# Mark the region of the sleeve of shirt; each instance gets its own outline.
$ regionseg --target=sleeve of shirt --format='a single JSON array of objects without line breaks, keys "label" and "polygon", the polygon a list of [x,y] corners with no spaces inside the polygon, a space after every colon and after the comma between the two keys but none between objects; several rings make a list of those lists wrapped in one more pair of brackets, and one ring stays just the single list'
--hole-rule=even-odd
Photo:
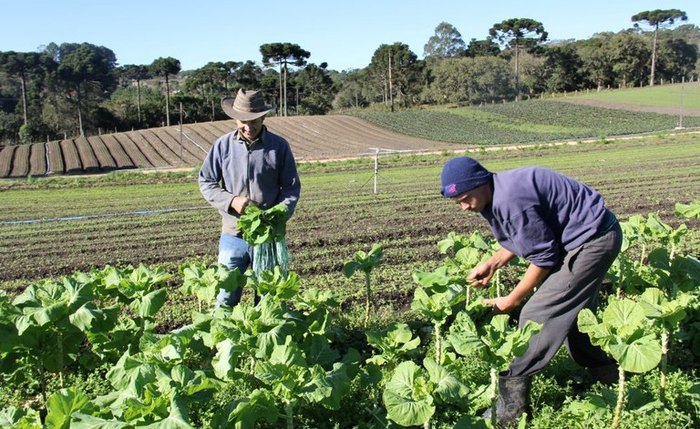
[{"label": "sleeve of shirt", "polygon": [[555,235],[537,212],[533,208],[523,211],[520,216],[511,218],[509,235],[511,242],[517,251],[515,253],[523,257],[536,266],[543,268],[550,268],[555,266],[561,259],[560,252],[560,246]]},{"label": "sleeve of shirt", "polygon": [[296,164],[290,147],[287,144],[283,159],[283,163],[280,174],[280,186],[282,202],[286,205],[289,217],[293,215],[300,196],[301,185],[296,167]]},{"label": "sleeve of shirt", "polygon": [[198,182],[200,191],[207,202],[215,208],[227,213],[231,213],[231,205],[234,195],[222,188],[220,184],[222,180],[222,161],[220,155],[220,140],[216,141],[208,153],[199,172]]}]

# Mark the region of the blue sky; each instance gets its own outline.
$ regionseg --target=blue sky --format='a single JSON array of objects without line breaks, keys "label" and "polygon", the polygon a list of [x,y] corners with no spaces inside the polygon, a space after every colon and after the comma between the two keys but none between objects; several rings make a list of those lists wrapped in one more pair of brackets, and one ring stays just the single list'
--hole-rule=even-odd
[{"label": "blue sky", "polygon": [[374,52],[381,44],[404,43],[422,59],[424,46],[440,22],[447,22],[455,26],[467,44],[471,38],[484,39],[493,25],[509,18],[531,18],[542,22],[551,39],[585,39],[597,32],[608,31],[616,32],[632,26],[631,16],[641,11],[657,9],[680,9],[686,12],[689,23],[700,25],[700,0],[665,1],[629,0],[539,1],[511,0],[473,2],[468,0],[351,0],[347,1],[277,0],[255,1],[225,0],[171,1],[151,0],[1,0],[2,24],[0,28],[0,51],[34,51],[51,42],[91,43],[109,48],[115,53],[119,64],[150,64],[155,58],[170,56],[180,59],[183,71],[198,68],[211,61],[260,61],[259,45],[280,41],[295,43],[312,53],[309,62],[319,64],[326,61],[330,69],[341,70],[367,67]]}]

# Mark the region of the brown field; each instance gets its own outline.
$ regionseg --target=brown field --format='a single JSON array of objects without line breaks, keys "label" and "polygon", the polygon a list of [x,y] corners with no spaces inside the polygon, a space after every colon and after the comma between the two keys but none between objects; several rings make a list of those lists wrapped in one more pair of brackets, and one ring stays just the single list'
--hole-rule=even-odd
[{"label": "brown field", "polygon": [[[232,120],[184,125],[181,134],[179,126],[175,126],[71,139],[46,143],[3,147],[0,153],[0,178],[15,178],[56,174],[80,174],[106,172],[118,169],[143,168],[167,168],[196,165],[200,163],[216,138],[234,129],[236,123]],[[269,117],[265,122],[270,130],[285,137],[289,142],[298,161],[308,161],[351,158],[374,152],[372,148],[420,151],[434,151],[454,149],[464,149],[464,145],[439,142],[411,137],[389,131],[354,117],[342,115],[325,116]]]}]

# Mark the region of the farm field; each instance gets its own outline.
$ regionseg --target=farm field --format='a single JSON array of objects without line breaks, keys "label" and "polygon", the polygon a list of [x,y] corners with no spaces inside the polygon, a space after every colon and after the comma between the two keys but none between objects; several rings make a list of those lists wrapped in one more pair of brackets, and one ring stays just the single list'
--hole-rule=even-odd
[{"label": "farm field", "polygon": [[[390,112],[366,110],[352,112],[348,115],[271,117],[265,120],[268,127],[288,139],[298,160],[302,161],[358,158],[374,152],[375,148],[420,152],[459,150],[478,147],[518,145],[602,139],[625,135],[668,132],[680,125],[679,111],[662,102],[676,98],[675,86],[609,92],[620,95],[620,100],[626,100],[630,93],[629,103],[610,99],[589,100],[581,96],[457,108],[438,107]],[[48,175],[76,175],[135,169],[168,169],[199,165],[215,139],[233,129],[236,123],[231,120],[183,125],[183,132],[176,126],[124,132],[26,145],[0,147],[0,178],[38,177]],[[689,100],[682,126],[691,129],[700,127],[700,110],[691,109],[695,101]],[[600,93],[599,97],[606,97],[608,93]]]},{"label": "farm field", "polygon": [[[278,341],[269,364],[248,366],[248,357],[254,362],[263,359],[235,346],[207,346],[207,339],[240,331],[266,341],[274,331],[266,331],[283,307],[265,307],[266,319],[251,323],[235,312],[225,321],[195,311],[203,304],[180,288],[184,283],[179,267],[194,262],[212,263],[216,256],[219,225],[218,213],[204,203],[196,185],[196,172],[122,173],[99,176],[14,180],[0,183],[0,246],[8,251],[0,253],[0,290],[33,306],[23,290],[38,280],[114,265],[155,264],[173,277],[154,283],[167,292],[167,300],[157,305],[155,296],[120,303],[142,327],[153,323],[153,334],[147,334],[124,355],[117,354],[102,337],[92,337],[104,363],[93,370],[87,362],[74,362],[61,371],[44,374],[49,393],[73,386],[51,400],[67,410],[69,402],[82,410],[72,424],[81,427],[131,419],[130,427],[179,422],[179,427],[227,427],[224,419],[249,418],[260,427],[302,427],[402,427],[388,421],[383,391],[397,362],[351,369],[356,353],[393,359],[389,348],[377,353],[377,343],[368,344],[362,322],[365,286],[359,276],[348,278],[342,274],[343,265],[359,250],[368,251],[374,243],[383,245],[384,262],[373,270],[374,309],[370,328],[376,330],[401,320],[422,345],[404,358],[421,365],[423,355],[450,370],[450,386],[465,384],[459,395],[435,388],[422,366],[413,372],[437,399],[431,428],[473,427],[462,418],[488,406],[485,391],[494,363],[479,356],[457,356],[453,348],[442,358],[432,346],[434,331],[430,321],[413,305],[416,286],[412,273],[439,269],[445,258],[435,245],[452,231],[464,234],[487,231],[485,223],[475,215],[466,214],[439,196],[439,174],[448,153],[425,155],[387,156],[380,158],[377,194],[373,193],[372,158],[348,161],[300,163],[302,194],[295,216],[288,225],[287,238],[291,258],[290,269],[300,276],[302,299],[296,302],[298,311],[324,299],[302,294],[316,289],[334,294],[339,306],[330,306],[332,326],[310,320],[319,313],[310,310],[291,316],[298,327],[274,320],[293,342]],[[681,219],[674,214],[675,204],[699,200],[700,134],[690,133],[614,141],[503,151],[479,151],[470,153],[495,172],[532,164],[549,167],[576,178],[601,191],[609,205],[623,221],[636,214],[655,213],[675,229],[683,222],[691,230],[675,252],[693,255],[700,253],[700,219]],[[609,428],[616,391],[591,384],[562,352],[534,382],[531,427],[565,427],[575,421],[592,428]],[[669,361],[669,378],[665,402],[655,404],[661,372],[655,370],[629,378],[629,399],[621,428],[691,428],[697,425],[698,368],[689,349],[676,345]],[[14,373],[12,383],[0,387],[0,400],[19,409],[43,406],[39,377]],[[309,377],[307,388],[323,385],[327,390],[295,390],[293,414],[272,392],[284,389],[270,380],[293,376],[283,368],[294,369],[294,377]],[[19,366],[41,357],[51,369],[58,364],[43,353],[55,354],[55,347],[17,360]],[[124,415],[86,414],[98,401]],[[110,397],[117,385],[135,400],[122,402]],[[248,287],[241,308],[252,315],[252,293]],[[244,405],[254,402],[264,414],[241,414]],[[301,366],[301,352],[319,365]],[[23,412],[0,413],[7,422]],[[512,271],[502,279],[506,288],[512,286]],[[161,309],[151,316],[145,303]],[[125,292],[127,269],[118,289]],[[323,345],[320,338],[328,338],[332,350]],[[72,299],[80,300],[81,291],[76,288]],[[62,419],[53,408],[51,419]],[[99,280],[108,285],[114,276]],[[100,300],[122,299],[100,295]]]},{"label": "farm field", "polygon": [[[209,148],[217,138],[235,129],[235,120],[221,121],[184,125],[182,135],[179,126],[165,127],[125,132],[27,145],[0,147],[0,178],[15,178],[31,176],[87,174],[129,169],[164,169],[178,167],[200,165]],[[372,152],[375,147],[416,151],[454,150],[464,146],[409,136],[381,128],[355,117],[343,115],[321,116],[271,117],[266,119],[265,124],[270,130],[283,136],[288,140],[298,160],[340,159],[358,157]]]},{"label": "farm field", "polygon": [[[0,246],[11,251],[0,254],[0,280],[5,281],[29,280],[112,264],[175,263],[190,257],[213,258],[216,252],[219,222],[218,214],[205,203],[196,185],[196,170],[178,173],[138,174],[0,182]],[[292,268],[304,275],[336,272],[341,260],[356,250],[375,242],[388,244],[387,259],[390,263],[419,263],[434,257],[433,243],[453,229],[485,228],[476,218],[456,214],[453,207],[437,198],[439,171],[448,154],[426,156],[382,157],[378,182],[378,194],[373,194],[373,162],[371,158],[346,162],[300,164],[303,193],[295,218],[289,225],[289,242],[293,255]],[[697,199],[700,186],[700,176],[697,172],[700,155],[700,134],[687,134],[604,144],[598,143],[572,146],[475,154],[490,168],[496,171],[524,165],[540,165],[553,168],[578,178],[602,191],[611,207],[623,217],[636,213],[659,212],[664,219],[673,222],[673,204]],[[48,263],[36,263],[37,259],[52,261]]]}]

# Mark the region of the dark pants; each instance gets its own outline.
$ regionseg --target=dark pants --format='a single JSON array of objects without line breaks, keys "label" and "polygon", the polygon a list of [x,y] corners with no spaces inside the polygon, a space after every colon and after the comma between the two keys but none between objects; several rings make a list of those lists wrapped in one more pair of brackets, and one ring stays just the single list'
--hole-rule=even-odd
[{"label": "dark pants", "polygon": [[556,267],[539,287],[524,306],[520,314],[519,324],[521,328],[529,319],[542,324],[541,331],[530,339],[528,350],[524,355],[512,360],[507,376],[530,376],[541,370],[554,356],[563,342],[566,342],[569,353],[576,363],[585,367],[598,367],[615,363],[600,348],[591,344],[589,337],[578,330],[577,323],[577,316],[584,307],[596,311],[600,287],[606,273],[620,251],[622,239],[621,227],[616,223],[608,232],[587,242],[566,254],[560,266]]}]

